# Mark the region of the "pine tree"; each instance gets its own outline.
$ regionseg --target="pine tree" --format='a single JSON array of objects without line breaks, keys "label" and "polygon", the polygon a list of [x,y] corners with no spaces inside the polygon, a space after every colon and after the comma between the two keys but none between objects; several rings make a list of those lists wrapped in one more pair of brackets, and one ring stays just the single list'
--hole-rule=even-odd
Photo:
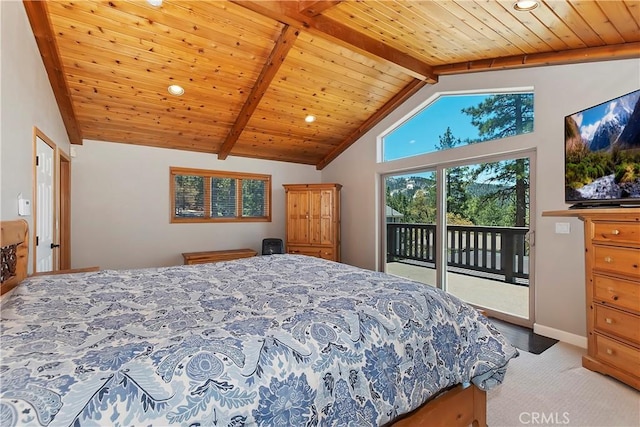
[{"label": "pine tree", "polygon": [[[462,108],[462,111],[472,117],[472,124],[477,127],[482,141],[503,138],[533,131],[533,94],[502,94],[488,97],[475,107]],[[488,200],[499,200],[503,202],[510,199],[515,203],[514,225],[522,227],[527,225],[528,221],[527,215],[529,181],[529,166],[527,158],[501,162],[484,164],[474,172],[475,177],[488,176],[488,181],[496,184],[495,191],[484,196]]]},{"label": "pine tree", "polygon": [[[469,167],[458,167],[447,169],[446,178],[447,210],[462,217],[466,211],[467,199],[467,188],[468,184],[467,177],[469,171]],[[434,147],[438,150],[450,149],[462,144],[464,142],[459,138],[455,138],[450,127],[447,127],[445,133],[439,137],[439,144]]]}]

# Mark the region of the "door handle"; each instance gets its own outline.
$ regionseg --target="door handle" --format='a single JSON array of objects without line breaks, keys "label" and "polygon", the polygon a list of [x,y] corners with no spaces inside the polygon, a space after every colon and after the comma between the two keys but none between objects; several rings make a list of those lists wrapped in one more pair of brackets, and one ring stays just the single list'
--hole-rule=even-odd
[{"label": "door handle", "polygon": [[51,250],[52,249],[60,247],[60,244],[55,244],[51,243],[50,248],[51,246]]},{"label": "door handle", "polygon": [[529,244],[530,248],[531,247],[535,246],[535,231],[531,230],[525,234],[525,242]]}]

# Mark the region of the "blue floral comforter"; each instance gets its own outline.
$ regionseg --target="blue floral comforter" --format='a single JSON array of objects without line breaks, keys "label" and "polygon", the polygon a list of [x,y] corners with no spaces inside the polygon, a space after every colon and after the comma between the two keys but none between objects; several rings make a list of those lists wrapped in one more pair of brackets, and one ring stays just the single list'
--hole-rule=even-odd
[{"label": "blue floral comforter", "polygon": [[401,278],[315,258],[292,255],[272,255],[221,263],[148,269],[86,273],[28,278],[4,303],[1,313],[0,425],[111,426],[181,425],[186,426],[376,426],[412,410],[451,385],[472,381],[485,390],[502,382],[508,360],[518,352],[474,309],[438,289]]}]

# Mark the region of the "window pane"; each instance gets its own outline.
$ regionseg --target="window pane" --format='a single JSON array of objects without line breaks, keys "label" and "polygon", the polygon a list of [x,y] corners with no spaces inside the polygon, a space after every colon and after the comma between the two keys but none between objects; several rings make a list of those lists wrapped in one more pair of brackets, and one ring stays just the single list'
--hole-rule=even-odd
[{"label": "window pane", "polygon": [[[435,276],[436,246],[435,247],[437,206],[436,193],[436,173],[432,171],[427,171],[401,175],[390,176],[385,178],[386,195],[385,200],[386,205],[387,257],[386,272],[416,280],[434,285],[436,281]],[[415,269],[408,267],[409,265],[423,267]]]},{"label": "window pane", "polygon": [[529,223],[529,158],[519,158],[517,159],[473,165],[449,169],[447,173],[447,184],[454,188],[458,187],[458,201],[453,200],[457,191],[453,188],[450,197],[448,197],[449,211],[454,213],[460,217],[470,220],[474,225],[508,227],[527,227]]},{"label": "window pane", "polygon": [[383,137],[383,162],[424,154],[440,150],[532,132],[534,119],[533,102],[533,93],[508,93],[510,94],[460,95],[448,95],[440,97]]},{"label": "window pane", "polygon": [[267,181],[251,179],[242,179],[243,210],[242,215],[246,217],[265,217],[267,208],[266,205],[266,194],[267,192],[266,187]]},{"label": "window pane", "polygon": [[233,222],[237,221],[260,222],[271,221],[271,176],[269,175],[171,167],[170,171],[171,179],[171,195],[172,205],[171,222]]},{"label": "window pane", "polygon": [[529,319],[529,248],[526,236],[529,230],[529,157],[494,162],[473,164],[445,169],[445,184],[447,195],[447,268],[446,290],[469,303],[522,318]]},{"label": "window pane", "polygon": [[211,178],[211,218],[222,217],[236,217],[236,179],[228,178]]},{"label": "window pane", "polygon": [[175,217],[181,218],[198,217],[204,217],[204,180],[202,176],[175,175]]}]

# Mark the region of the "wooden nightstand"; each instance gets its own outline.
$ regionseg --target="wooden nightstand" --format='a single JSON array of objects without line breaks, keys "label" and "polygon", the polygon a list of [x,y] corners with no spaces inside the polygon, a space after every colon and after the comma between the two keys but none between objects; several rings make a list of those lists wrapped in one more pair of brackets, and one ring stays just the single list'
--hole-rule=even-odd
[{"label": "wooden nightstand", "polygon": [[257,251],[250,249],[232,249],[230,250],[207,251],[199,252],[182,253],[184,260],[184,264],[187,265],[215,262],[224,261],[252,257],[257,255]]}]

